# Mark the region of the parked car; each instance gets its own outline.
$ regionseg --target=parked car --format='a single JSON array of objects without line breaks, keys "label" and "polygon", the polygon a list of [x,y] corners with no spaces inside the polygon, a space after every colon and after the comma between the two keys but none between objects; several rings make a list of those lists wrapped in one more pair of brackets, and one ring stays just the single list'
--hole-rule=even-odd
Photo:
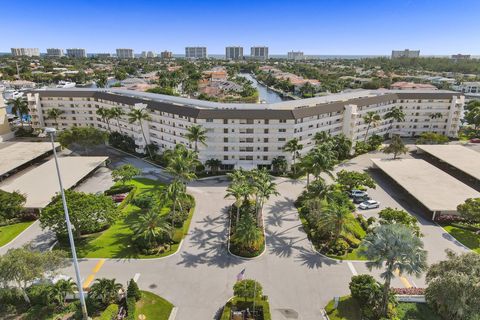
[{"label": "parked car", "polygon": [[368,195],[361,195],[359,196],[353,196],[352,199],[355,204],[359,204],[371,199]]},{"label": "parked car", "polygon": [[368,209],[379,208],[380,204],[380,203],[374,200],[368,200],[363,202],[359,205],[359,209],[366,210]]},{"label": "parked car", "polygon": [[480,143],[480,138],[474,138],[470,139],[470,142],[473,143]]},{"label": "parked car", "polygon": [[353,198],[354,197],[363,197],[368,196],[368,193],[366,191],[358,190],[352,190],[348,192],[349,196]]},{"label": "parked car", "polygon": [[121,193],[123,194],[116,194],[111,196],[113,201],[119,203],[117,202],[121,202],[126,198],[127,194],[125,193]]}]

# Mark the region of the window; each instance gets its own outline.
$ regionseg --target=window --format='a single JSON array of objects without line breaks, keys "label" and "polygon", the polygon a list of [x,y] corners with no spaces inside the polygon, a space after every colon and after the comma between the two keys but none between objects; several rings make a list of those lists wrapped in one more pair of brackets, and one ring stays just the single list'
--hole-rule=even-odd
[{"label": "window", "polygon": [[278,131],[281,133],[285,133],[286,131],[286,129],[279,129]]},{"label": "window", "polygon": [[278,141],[281,142],[285,142],[286,140],[286,138],[278,138]]},{"label": "window", "polygon": [[285,123],[288,122],[284,119],[281,119],[280,118],[279,123]]},{"label": "window", "polygon": [[228,152],[228,147],[226,146],[224,146],[224,151],[227,152]]},{"label": "window", "polygon": [[211,122],[209,123],[213,122],[213,119],[206,119],[206,122],[208,123]]},{"label": "window", "polygon": [[223,158],[223,160],[228,160],[228,156],[225,155]]},{"label": "window", "polygon": [[269,129],[264,129],[264,134],[268,134],[269,133]]},{"label": "window", "polygon": [[224,137],[224,143],[228,143],[228,138],[226,137]]}]

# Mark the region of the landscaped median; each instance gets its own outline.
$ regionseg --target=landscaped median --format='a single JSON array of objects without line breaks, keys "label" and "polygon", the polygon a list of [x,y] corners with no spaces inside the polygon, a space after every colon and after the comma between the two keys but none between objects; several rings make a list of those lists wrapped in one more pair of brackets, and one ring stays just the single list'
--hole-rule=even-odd
[{"label": "landscaped median", "polygon": [[480,254],[480,228],[475,228],[475,227],[453,222],[449,223],[441,223],[440,225],[451,235],[457,240],[465,246],[476,252]]},{"label": "landscaped median", "polygon": [[271,320],[270,308],[268,300],[268,297],[263,295],[263,290],[261,284],[254,280],[249,279],[241,280],[233,286],[234,296],[225,304],[220,320],[241,319],[254,319]]},{"label": "landscaped median", "polygon": [[25,222],[21,222],[8,225],[0,226],[0,247],[1,247],[7,244],[11,241],[15,239],[18,235],[28,228],[32,223],[33,225],[33,221],[29,221]]},{"label": "landscaped median", "polygon": [[[78,256],[84,258],[156,258],[168,256],[176,252],[188,230],[194,211],[194,199],[189,195],[185,195],[182,205],[177,203],[173,213],[173,201],[167,196],[168,186],[157,181],[145,178],[135,178],[125,184],[130,190],[128,195],[118,207],[119,212],[112,224],[102,231],[83,235],[75,240]],[[67,241],[61,241],[57,247],[62,248],[69,246]],[[117,183],[114,187],[123,192],[124,187]]]}]

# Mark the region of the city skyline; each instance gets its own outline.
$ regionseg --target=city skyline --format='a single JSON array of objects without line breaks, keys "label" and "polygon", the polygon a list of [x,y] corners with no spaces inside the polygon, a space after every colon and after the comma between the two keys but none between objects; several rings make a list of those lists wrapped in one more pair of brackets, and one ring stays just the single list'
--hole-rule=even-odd
[{"label": "city skyline", "polygon": [[[444,21],[452,21],[452,13],[448,5],[430,1],[384,3],[379,1],[364,1],[360,4],[352,1],[345,1],[341,4],[307,1],[300,7],[298,3],[265,1],[260,3],[227,4],[215,1],[200,5],[189,0],[179,3],[159,3],[153,4],[141,1],[132,6],[130,2],[88,1],[73,6],[69,3],[52,1],[37,7],[33,1],[2,4],[6,12],[21,12],[21,16],[13,14],[4,17],[0,23],[0,27],[8,31],[4,36],[0,45],[0,52],[9,52],[11,47],[39,48],[42,53],[48,48],[85,48],[88,53],[115,52],[115,48],[132,48],[135,52],[148,51],[160,52],[166,50],[179,54],[189,46],[205,46],[212,55],[221,54],[227,46],[240,46],[247,48],[254,46],[268,46],[271,55],[285,54],[289,51],[302,51],[307,55],[390,55],[391,50],[415,49],[421,51],[421,55],[449,55],[459,53],[480,55],[480,43],[468,39],[468,33],[460,30],[479,30],[480,26],[474,15],[480,8],[480,3],[466,0],[456,3],[456,12],[462,12],[461,17],[450,24]],[[77,18],[88,17],[88,24],[83,24],[81,28],[64,28],[71,23],[73,8]],[[44,19],[53,14],[56,19]]]}]

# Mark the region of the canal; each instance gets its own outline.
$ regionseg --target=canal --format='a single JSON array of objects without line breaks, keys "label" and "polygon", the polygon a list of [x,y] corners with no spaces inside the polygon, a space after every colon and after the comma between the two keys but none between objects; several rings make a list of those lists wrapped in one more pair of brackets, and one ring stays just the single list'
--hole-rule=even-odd
[{"label": "canal", "polygon": [[259,94],[259,100],[260,102],[271,103],[281,102],[283,101],[290,100],[289,98],[285,98],[283,97],[278,93],[270,89],[269,89],[264,85],[259,83],[251,74],[247,73],[239,73],[238,75],[246,78],[252,82],[254,87],[258,88]]}]

